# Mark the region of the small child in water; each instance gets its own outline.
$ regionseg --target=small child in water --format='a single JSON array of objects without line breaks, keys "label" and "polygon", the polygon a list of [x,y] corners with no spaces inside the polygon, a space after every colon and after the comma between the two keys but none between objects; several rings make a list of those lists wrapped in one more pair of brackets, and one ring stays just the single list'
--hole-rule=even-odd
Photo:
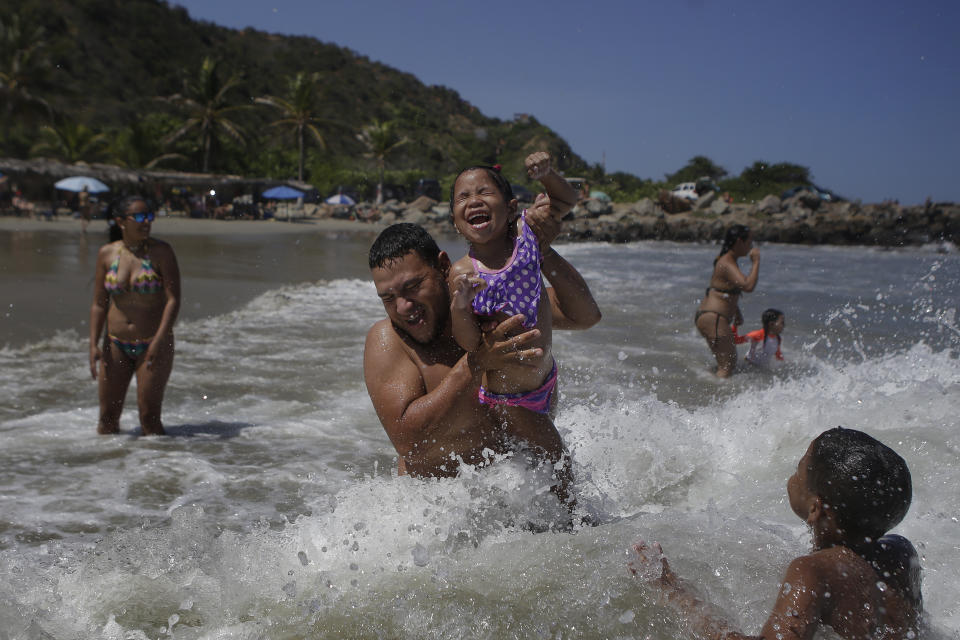
[{"label": "small child in water", "polygon": [[828,625],[844,640],[881,638],[895,640],[918,637],[922,611],[920,563],[914,546],[905,537],[885,533],[902,520],[909,508],[912,496],[911,475],[904,460],[888,447],[863,432],[838,427],[825,432],[812,441],[786,485],[791,509],[813,529],[813,552],[791,561],[779,589],[774,608],[758,636],[749,636],[731,629],[726,620],[707,612],[707,605],[695,596],[691,588],[672,572],[659,544],[648,545],[641,540],[632,547],[636,555],[627,565],[632,574],[660,588],[665,600],[688,617],[698,636],[718,640],[761,638],[765,640],[791,640],[811,638],[820,625]]},{"label": "small child in water", "polygon": [[768,369],[773,359],[782,361],[784,359],[781,352],[781,336],[785,323],[785,314],[778,309],[770,308],[763,312],[761,316],[762,328],[748,333],[742,336],[735,333],[734,340],[736,345],[750,342],[750,349],[744,359],[751,364]]}]

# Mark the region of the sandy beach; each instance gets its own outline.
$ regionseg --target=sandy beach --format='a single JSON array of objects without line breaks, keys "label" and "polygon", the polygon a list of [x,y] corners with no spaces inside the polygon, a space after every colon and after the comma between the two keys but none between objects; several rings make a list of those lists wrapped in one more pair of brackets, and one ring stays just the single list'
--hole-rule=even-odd
[{"label": "sandy beach", "polygon": [[[219,234],[240,235],[263,235],[340,232],[354,231],[361,232],[378,232],[380,228],[376,225],[356,221],[328,218],[294,218],[289,221],[281,219],[265,220],[227,220],[199,219],[176,216],[162,216],[153,223],[152,233],[158,236],[177,235],[214,235]],[[0,231],[51,231],[80,232],[80,219],[64,216],[48,219],[2,216],[0,220]],[[106,234],[106,220],[92,220],[87,229],[88,234]]]}]

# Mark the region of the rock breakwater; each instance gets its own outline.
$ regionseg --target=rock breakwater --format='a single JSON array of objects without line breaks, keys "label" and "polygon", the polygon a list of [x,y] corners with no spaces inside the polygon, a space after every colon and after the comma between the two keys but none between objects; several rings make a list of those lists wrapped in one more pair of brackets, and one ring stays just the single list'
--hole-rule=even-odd
[{"label": "rock breakwater", "polygon": [[[594,199],[582,200],[565,220],[561,239],[565,241],[599,241],[621,243],[642,240],[666,240],[684,242],[711,242],[719,240],[731,224],[745,224],[751,227],[757,240],[798,244],[858,245],[892,247],[944,243],[957,244],[960,239],[960,204],[930,202],[914,206],[903,206],[895,202],[864,204],[857,202],[828,202],[804,193],[782,201],[775,196],[768,196],[759,202],[749,204],[729,203],[712,194],[707,194],[685,211],[669,214],[659,202],[647,198],[633,203],[615,203]],[[381,226],[402,221],[420,224],[440,235],[452,233],[448,204],[421,198],[411,203],[389,202],[379,207],[364,203],[335,215],[349,215]]]}]

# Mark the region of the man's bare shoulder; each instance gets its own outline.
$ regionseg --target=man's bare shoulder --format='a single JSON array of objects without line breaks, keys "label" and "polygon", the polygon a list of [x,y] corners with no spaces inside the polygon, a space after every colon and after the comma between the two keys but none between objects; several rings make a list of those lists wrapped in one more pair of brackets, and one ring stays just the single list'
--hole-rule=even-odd
[{"label": "man's bare shoulder", "polygon": [[366,357],[378,353],[392,353],[398,351],[404,351],[403,341],[398,334],[395,328],[388,318],[383,318],[372,325],[367,333],[364,352]]}]

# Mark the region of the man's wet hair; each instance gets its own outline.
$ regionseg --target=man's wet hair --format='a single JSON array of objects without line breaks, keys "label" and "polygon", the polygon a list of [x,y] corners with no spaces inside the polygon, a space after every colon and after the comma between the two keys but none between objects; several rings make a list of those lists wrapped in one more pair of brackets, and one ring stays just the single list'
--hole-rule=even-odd
[{"label": "man's wet hair", "polygon": [[503,175],[498,167],[483,165],[476,165],[465,168],[456,176],[451,187],[449,201],[452,212],[454,204],[455,191],[457,180],[464,174],[471,171],[481,170],[486,172],[491,178],[507,203],[514,199],[514,195],[510,183]]},{"label": "man's wet hair", "polygon": [[774,308],[768,308],[763,312],[761,316],[762,327],[766,332],[771,325],[784,315],[782,311]]},{"label": "man's wet hair", "polygon": [[859,543],[868,538],[875,540],[902,521],[912,502],[912,484],[911,475],[904,459],[887,446],[865,433],[855,430],[838,427],[824,432],[813,441],[808,476],[808,489],[822,498],[827,507],[833,510],[838,525],[852,541]]},{"label": "man's wet hair", "polygon": [[378,236],[370,248],[368,259],[370,269],[385,267],[389,263],[401,259],[409,253],[413,252],[420,256],[430,267],[440,270],[439,248],[432,236],[420,226],[412,223],[397,223],[386,228]]}]

